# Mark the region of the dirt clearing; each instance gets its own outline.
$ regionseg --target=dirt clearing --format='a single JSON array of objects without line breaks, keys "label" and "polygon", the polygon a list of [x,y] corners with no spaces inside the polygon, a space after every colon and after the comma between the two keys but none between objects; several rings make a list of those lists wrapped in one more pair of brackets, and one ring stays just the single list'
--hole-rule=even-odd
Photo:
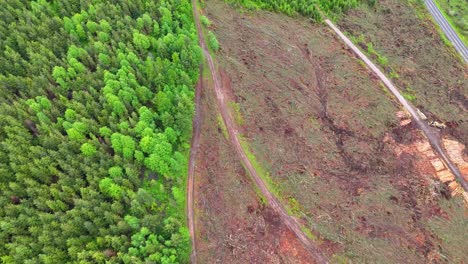
[{"label": "dirt clearing", "polygon": [[221,1],[209,0],[206,4],[206,14],[213,22],[213,28],[221,45],[217,60],[232,81],[233,98],[243,119],[243,133],[257,159],[270,174],[271,179],[282,195],[281,199],[323,242],[334,262],[346,259],[358,263],[398,263],[461,262],[463,258],[461,252],[468,251],[461,234],[466,234],[468,224],[461,198],[447,199],[445,187],[436,184],[432,175],[436,173],[425,158],[417,152],[406,151],[399,155],[395,155],[396,144],[385,142],[385,137],[389,135],[401,144],[411,144],[422,136],[410,125],[401,129],[396,114],[400,109],[378,81],[343,46],[326,27],[311,24],[304,19],[294,19],[266,12],[244,13],[237,11]]},{"label": "dirt clearing", "polygon": [[201,113],[202,111],[200,149],[197,159],[195,187],[195,193],[197,253],[199,263],[314,263],[312,259],[299,241],[282,223],[278,215],[270,208],[263,203],[255,189],[254,184],[246,173],[229,142],[223,134],[223,127],[219,116],[213,88],[209,76],[204,76],[201,101]]}]

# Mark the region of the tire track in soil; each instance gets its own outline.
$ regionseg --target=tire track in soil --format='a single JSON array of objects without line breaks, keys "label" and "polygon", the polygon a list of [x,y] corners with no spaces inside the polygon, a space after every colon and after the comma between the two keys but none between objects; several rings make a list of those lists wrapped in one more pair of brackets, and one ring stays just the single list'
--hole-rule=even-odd
[{"label": "tire track in soil", "polygon": [[[219,110],[228,132],[229,138],[239,157],[254,181],[257,187],[265,197],[273,210],[277,212],[287,227],[292,231],[314,258],[317,263],[329,263],[326,257],[322,255],[317,245],[308,238],[301,229],[299,222],[294,218],[286,213],[284,208],[268,189],[266,185],[262,180],[246,155],[240,143],[238,130],[229,114],[226,100],[225,91],[223,91],[220,78],[206,44],[200,23],[196,0],[191,0],[192,4],[194,18],[197,30],[198,31],[199,43],[203,51],[204,56],[208,64],[214,84],[215,92],[218,103]],[[192,255],[196,255],[195,249],[194,247]]]},{"label": "tire track in soil", "polygon": [[199,151],[200,143],[200,128],[202,117],[201,109],[200,105],[201,97],[201,90],[203,87],[203,68],[204,67],[200,66],[200,73],[199,82],[196,87],[195,94],[195,112],[192,125],[193,129],[191,143],[190,155],[189,162],[188,172],[187,187],[187,217],[189,232],[191,238],[192,248],[192,252],[190,257],[191,263],[195,264],[197,263],[196,246],[195,232],[194,207],[194,189],[196,162],[196,157]]}]

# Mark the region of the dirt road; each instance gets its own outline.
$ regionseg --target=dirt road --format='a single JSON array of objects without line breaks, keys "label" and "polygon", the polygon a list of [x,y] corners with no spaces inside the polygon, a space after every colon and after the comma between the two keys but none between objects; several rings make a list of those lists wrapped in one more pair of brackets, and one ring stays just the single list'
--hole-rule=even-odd
[{"label": "dirt road", "polygon": [[295,234],[315,259],[317,263],[328,263],[328,260],[321,254],[319,249],[303,232],[300,225],[296,219],[286,213],[284,208],[268,189],[266,185],[262,180],[246,155],[240,143],[238,130],[233,120],[230,115],[219,75],[217,71],[212,58],[206,45],[201,26],[197,9],[196,0],[192,0],[193,11],[201,47],[208,64],[213,79],[215,91],[219,108],[229,136],[229,138],[236,151],[258,188],[265,197],[270,205],[280,216],[282,220]]},{"label": "dirt road", "polygon": [[455,176],[458,182],[464,190],[468,192],[468,184],[465,180],[463,176],[458,168],[450,159],[446,152],[443,148],[441,144],[440,139],[431,131],[429,127],[426,123],[422,121],[420,115],[416,111],[414,107],[402,96],[398,90],[388,78],[380,70],[376,65],[372,62],[342,33],[328,18],[325,22],[346,44],[349,47],[359,56],[366,64],[382,81],[385,85],[392,93],[403,106],[411,115],[412,117],[426,136],[432,147],[441,158],[445,164],[452,172]]},{"label": "dirt road", "polygon": [[201,90],[203,87],[203,78],[202,76],[203,68],[201,65],[200,69],[200,73],[199,82],[196,87],[195,94],[195,114],[193,120],[193,131],[192,135],[190,155],[188,172],[187,187],[187,218],[190,236],[191,238],[192,246],[191,263],[197,263],[196,248],[195,230],[194,209],[194,188],[196,161],[196,157],[199,151],[200,139],[200,123],[202,119],[201,106],[200,108],[201,94]]}]

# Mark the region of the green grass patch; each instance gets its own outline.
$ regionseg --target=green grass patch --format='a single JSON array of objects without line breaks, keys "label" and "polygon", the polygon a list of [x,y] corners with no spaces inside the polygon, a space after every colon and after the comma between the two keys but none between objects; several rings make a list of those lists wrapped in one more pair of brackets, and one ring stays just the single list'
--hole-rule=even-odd
[{"label": "green grass patch", "polygon": [[394,96],[393,95],[384,84],[383,82],[379,81],[379,85],[384,92],[385,94],[386,95],[390,97]]},{"label": "green grass patch", "polygon": [[304,234],[310,239],[314,241],[317,241],[318,239],[309,229],[303,226],[301,226],[301,229]]},{"label": "green grass patch", "polygon": [[389,77],[392,79],[399,79],[400,77],[400,75],[393,69],[392,69],[389,74]]},{"label": "green grass patch", "polygon": [[239,140],[244,152],[259,176],[267,186],[270,191],[271,192],[277,197],[282,197],[277,185],[272,180],[269,173],[257,160],[254,154],[251,152],[250,147],[248,143],[243,137],[239,135]]},{"label": "green grass patch", "polygon": [[373,43],[369,42],[367,44],[367,53],[372,56],[376,58],[377,58],[378,63],[382,66],[388,66],[388,58],[382,55],[374,49]]},{"label": "green grass patch", "polygon": [[357,59],[360,66],[361,66],[366,69],[367,69],[367,66],[365,62],[360,59]]},{"label": "green grass patch", "polygon": [[219,113],[217,116],[217,120],[218,126],[221,130],[223,135],[226,139],[229,139],[229,134],[227,130],[227,127],[226,127],[224,122],[223,119]]},{"label": "green grass patch", "polygon": [[349,263],[348,259],[344,256],[335,254],[336,255],[333,255],[331,259],[332,259],[332,263],[341,264],[345,264]]},{"label": "green grass patch", "polygon": [[232,110],[232,115],[233,113],[235,121],[238,125],[242,125],[241,126],[245,124],[245,120],[243,118],[240,110],[240,106],[238,103],[234,102],[229,102],[229,105]]},{"label": "green grass patch", "polygon": [[292,197],[291,196],[288,200],[288,204],[291,212],[294,216],[300,216],[302,212],[301,206],[300,205],[296,199]]},{"label": "green grass patch", "polygon": [[219,43],[215,35],[212,31],[209,31],[208,34],[208,44],[211,50],[216,51],[218,51],[220,47]]},{"label": "green grass patch", "polygon": [[211,26],[212,24],[212,23],[206,16],[202,15],[201,17],[200,15],[200,20],[202,24],[203,25],[207,27]]},{"label": "green grass patch", "polygon": [[[384,67],[388,67],[389,65],[389,61],[387,57],[383,55],[375,49],[373,43],[366,40],[366,38],[362,33],[358,36],[353,36],[347,32],[345,33],[354,44],[358,46],[364,46],[367,48],[364,51],[367,55],[368,56],[373,58],[377,60],[378,64],[379,64]],[[398,75],[394,69],[391,69],[390,73],[397,76]],[[363,62],[359,64],[363,65],[361,66],[366,66]]]},{"label": "green grass patch", "polygon": [[415,92],[412,88],[408,86],[405,90],[400,93],[402,94],[404,98],[412,102],[416,101],[416,96]]},{"label": "green grass patch", "polygon": [[464,44],[468,46],[468,1],[464,0],[434,0],[435,3],[441,11],[444,16],[460,38],[464,43]]}]

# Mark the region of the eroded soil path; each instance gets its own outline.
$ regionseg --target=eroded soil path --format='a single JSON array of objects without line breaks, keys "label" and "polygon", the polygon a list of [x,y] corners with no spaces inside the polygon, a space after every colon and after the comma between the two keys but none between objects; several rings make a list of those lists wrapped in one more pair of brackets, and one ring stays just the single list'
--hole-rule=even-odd
[{"label": "eroded soil path", "polygon": [[202,119],[201,106],[200,108],[201,94],[201,90],[203,86],[203,78],[202,76],[203,68],[201,65],[200,70],[200,75],[199,82],[196,87],[195,94],[195,113],[192,125],[193,129],[188,172],[187,189],[187,218],[190,236],[191,238],[192,246],[191,263],[197,263],[196,250],[196,246],[194,216],[194,185],[195,179],[196,157],[199,151],[200,141],[200,123]]},{"label": "eroded soil path", "polygon": [[248,158],[241,145],[239,138],[239,132],[229,112],[226,100],[226,96],[223,90],[220,77],[213,60],[210,54],[205,41],[200,23],[196,0],[192,0],[193,13],[198,33],[200,44],[207,62],[213,79],[214,87],[220,113],[226,127],[231,143],[234,147],[239,157],[245,166],[258,188],[265,197],[269,204],[276,213],[278,213],[281,219],[285,224],[297,237],[314,257],[317,263],[328,263],[328,261],[320,252],[318,248],[304,233],[301,229],[300,225],[296,219],[286,213],[284,208],[268,189],[266,185],[260,177],[256,170]]}]

